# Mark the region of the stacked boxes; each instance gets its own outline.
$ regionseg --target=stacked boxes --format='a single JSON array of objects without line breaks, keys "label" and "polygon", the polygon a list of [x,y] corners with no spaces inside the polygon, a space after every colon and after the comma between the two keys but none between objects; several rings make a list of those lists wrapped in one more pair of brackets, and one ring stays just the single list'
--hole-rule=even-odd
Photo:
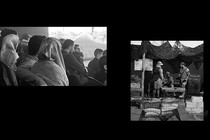
[{"label": "stacked boxes", "polygon": [[192,113],[199,113],[203,112],[203,97],[192,96],[191,99],[191,101],[186,101],[186,108],[185,108],[187,112]]}]

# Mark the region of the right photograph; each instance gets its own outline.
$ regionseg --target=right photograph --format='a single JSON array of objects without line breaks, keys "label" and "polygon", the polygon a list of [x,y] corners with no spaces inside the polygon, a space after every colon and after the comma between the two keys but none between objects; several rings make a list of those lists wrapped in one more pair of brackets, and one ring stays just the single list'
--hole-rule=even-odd
[{"label": "right photograph", "polygon": [[133,121],[204,121],[204,114],[209,111],[204,109],[204,102],[203,97],[204,93],[203,80],[203,54],[204,40],[168,40],[164,41],[156,40],[131,40],[130,44],[131,46],[131,80],[130,91],[131,95],[130,120]]}]

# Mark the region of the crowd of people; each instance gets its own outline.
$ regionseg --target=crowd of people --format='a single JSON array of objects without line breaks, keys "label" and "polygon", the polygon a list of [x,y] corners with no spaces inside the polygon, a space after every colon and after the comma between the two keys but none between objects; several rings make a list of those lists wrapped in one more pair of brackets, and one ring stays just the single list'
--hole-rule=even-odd
[{"label": "crowd of people", "polygon": [[68,39],[59,39],[51,37],[47,37],[43,35],[34,35],[24,34],[19,38],[18,32],[12,29],[5,28],[1,31],[0,40],[0,86],[107,86],[107,50],[97,49],[93,52],[95,57],[94,59],[90,61],[87,67],[84,64],[84,54],[80,51],[79,44],[75,44],[74,40]]}]

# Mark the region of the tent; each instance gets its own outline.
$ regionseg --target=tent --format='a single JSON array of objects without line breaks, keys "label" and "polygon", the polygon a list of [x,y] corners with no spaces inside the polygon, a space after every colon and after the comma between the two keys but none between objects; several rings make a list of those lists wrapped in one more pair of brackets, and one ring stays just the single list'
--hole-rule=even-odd
[{"label": "tent", "polygon": [[83,33],[81,36],[74,40],[75,43],[80,45],[80,49],[83,53],[84,54],[84,58],[94,58],[94,52],[96,48],[101,48],[99,49],[105,50],[107,48],[106,45],[106,44],[99,42],[95,41],[91,35]]},{"label": "tent", "polygon": [[[134,42],[131,42],[131,74],[135,73],[134,72],[133,65],[134,60],[142,59],[142,55],[146,52],[145,57],[153,60],[153,67],[155,67],[157,61],[162,61],[163,63],[163,67],[164,73],[168,70],[175,79],[178,75],[179,71],[181,62],[185,62],[191,73],[192,74],[199,74],[201,77],[201,86],[203,83],[203,43],[193,48],[190,47],[180,41],[175,41],[173,47],[169,41],[162,41],[162,43],[158,44],[156,43],[155,45],[149,41],[140,41],[142,42],[137,44],[137,41]],[[141,72],[138,73],[141,74]]]}]

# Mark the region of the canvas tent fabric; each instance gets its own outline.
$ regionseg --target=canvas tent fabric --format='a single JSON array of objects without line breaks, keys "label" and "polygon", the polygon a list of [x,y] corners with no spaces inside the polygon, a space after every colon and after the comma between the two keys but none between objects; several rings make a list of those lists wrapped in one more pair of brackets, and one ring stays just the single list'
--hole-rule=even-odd
[{"label": "canvas tent fabric", "polygon": [[[173,46],[167,41],[162,44],[163,45],[157,46],[153,44],[149,41],[143,41],[142,40],[141,45],[133,45],[131,41],[131,62],[132,64],[134,60],[142,59],[143,52],[144,53],[146,53],[146,58],[154,60],[153,61],[153,67],[156,65],[157,61],[162,61],[163,65],[164,73],[164,75],[166,71],[168,71],[177,78],[179,71],[181,62],[185,62],[187,67],[190,69],[191,74],[199,74],[201,77],[201,85],[203,82],[203,44],[201,44],[194,48],[189,47],[182,44],[178,41],[177,40]],[[133,71],[132,69],[131,74]]]}]

